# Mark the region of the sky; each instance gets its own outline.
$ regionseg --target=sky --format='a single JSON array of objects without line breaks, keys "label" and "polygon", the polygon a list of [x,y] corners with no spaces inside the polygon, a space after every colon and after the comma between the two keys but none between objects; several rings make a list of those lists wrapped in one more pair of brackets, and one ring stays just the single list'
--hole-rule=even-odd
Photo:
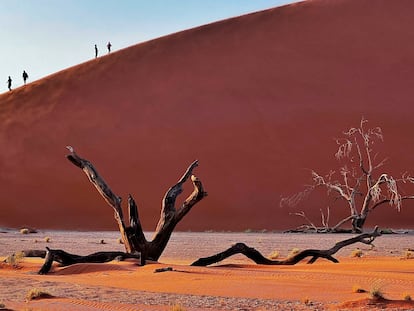
[{"label": "sky", "polygon": [[23,84],[22,74],[25,69],[29,76],[28,83],[56,72],[89,60],[94,57],[94,45],[97,44],[100,56],[106,52],[106,42],[111,41],[113,51],[173,33],[228,18],[283,5],[299,1],[292,0],[150,0],[0,0],[0,36],[1,40],[0,57],[0,93],[6,92],[8,75],[13,79],[12,87],[16,88]]}]

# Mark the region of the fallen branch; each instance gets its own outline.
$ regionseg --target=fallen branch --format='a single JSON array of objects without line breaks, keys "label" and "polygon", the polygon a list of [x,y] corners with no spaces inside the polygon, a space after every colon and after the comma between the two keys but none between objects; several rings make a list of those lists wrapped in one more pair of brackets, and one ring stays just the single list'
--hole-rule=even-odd
[{"label": "fallen branch", "polygon": [[46,258],[44,263],[38,272],[38,274],[47,274],[50,270],[54,261],[57,262],[63,266],[67,266],[79,263],[102,263],[109,262],[116,259],[119,261],[122,261],[129,258],[137,259],[141,258],[140,254],[134,253],[135,254],[114,251],[106,252],[97,252],[89,255],[83,256],[68,253],[62,250],[56,249],[51,249],[46,247],[47,251],[41,250],[27,250],[21,251],[25,257],[35,257]]},{"label": "fallen branch", "polygon": [[370,233],[365,233],[349,239],[338,242],[331,248],[326,250],[308,249],[300,252],[295,255],[283,260],[272,260],[265,257],[258,251],[256,249],[249,247],[243,243],[238,243],[223,252],[217,254],[209,257],[201,258],[191,264],[193,266],[206,266],[214,264],[236,254],[242,254],[253,261],[257,264],[270,265],[293,265],[308,257],[311,257],[307,264],[312,264],[319,258],[324,258],[338,264],[339,261],[332,256],[342,248],[344,247],[358,242],[371,245],[375,238],[382,235],[377,226],[375,229]]},{"label": "fallen branch", "polygon": [[163,268],[158,268],[154,270],[154,273],[158,273],[162,272],[173,271],[173,268],[171,267],[165,267]]}]

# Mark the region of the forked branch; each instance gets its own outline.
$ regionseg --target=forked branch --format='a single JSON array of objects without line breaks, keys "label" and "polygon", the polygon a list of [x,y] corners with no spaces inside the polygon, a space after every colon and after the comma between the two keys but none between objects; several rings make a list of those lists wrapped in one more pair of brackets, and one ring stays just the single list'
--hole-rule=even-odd
[{"label": "forked branch", "polygon": [[121,205],[122,199],[118,196],[112,192],[110,188],[104,180],[99,174],[95,168],[92,163],[87,160],[82,158],[76,154],[73,147],[67,145],[67,149],[71,152],[67,155],[67,159],[77,166],[81,168],[88,178],[90,182],[94,185],[97,190],[105,200],[114,210],[115,214],[115,218],[118,224],[119,229],[127,252],[131,252],[133,248],[130,242],[125,238],[126,234],[125,233],[126,227],[124,221],[122,209]]},{"label": "forked branch", "polygon": [[[109,205],[114,209],[116,218],[125,248],[128,253],[141,253],[142,264],[145,264],[145,259],[158,260],[166,246],[173,231],[178,222],[190,211],[192,207],[207,195],[200,180],[193,174],[193,170],[199,165],[197,160],[192,162],[183,175],[175,185],[168,189],[163,199],[161,213],[152,241],[147,241],[139,218],[138,207],[130,194],[128,200],[129,226],[127,226],[123,217],[122,209],[121,205],[122,199],[113,192],[94,167],[91,162],[78,156],[72,147],[68,146],[70,153],[67,157],[73,164],[82,169],[90,181]],[[187,198],[179,208],[175,207],[177,197],[183,192],[183,185],[190,177],[194,187],[192,194]]]}]

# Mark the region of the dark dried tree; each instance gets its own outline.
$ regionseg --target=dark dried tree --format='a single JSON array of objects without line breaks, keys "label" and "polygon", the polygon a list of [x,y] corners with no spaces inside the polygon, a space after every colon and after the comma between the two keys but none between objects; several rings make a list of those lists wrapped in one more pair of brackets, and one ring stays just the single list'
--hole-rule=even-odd
[{"label": "dark dried tree", "polygon": [[[163,199],[162,204],[161,215],[152,240],[148,241],[145,236],[139,218],[137,205],[131,195],[128,196],[129,226],[126,224],[121,205],[122,199],[113,192],[99,174],[91,162],[77,155],[72,147],[68,146],[70,153],[67,157],[72,163],[82,169],[94,186],[109,205],[113,208],[124,245],[127,253],[141,253],[141,263],[145,265],[145,259],[157,261],[164,250],[170,238],[173,231],[178,223],[191,209],[194,205],[204,198],[207,194],[204,190],[201,182],[196,176],[192,175],[193,170],[198,166],[198,161],[194,161],[188,168],[182,177],[175,185],[168,189]],[[177,196],[183,192],[182,185],[190,178],[194,187],[193,191],[180,207],[176,208],[175,205]]]},{"label": "dark dried tree", "polygon": [[258,264],[269,265],[294,265],[308,257],[311,257],[307,264],[312,264],[319,258],[324,258],[335,263],[340,262],[332,256],[342,248],[358,242],[369,245],[373,245],[374,239],[382,234],[376,226],[373,231],[369,233],[364,233],[352,238],[337,242],[334,246],[329,249],[324,250],[312,249],[307,249],[283,260],[272,260],[263,256],[260,252],[253,248],[249,247],[243,243],[237,243],[228,249],[222,252],[209,257],[201,258],[191,264],[193,266],[206,266],[214,264],[236,254],[242,254]]},{"label": "dark dried tree", "polygon": [[[404,195],[398,187],[398,183],[414,183],[414,178],[407,174],[403,174],[398,180],[381,170],[386,160],[376,161],[376,155],[373,150],[374,143],[383,141],[382,131],[380,127],[365,129],[366,120],[362,118],[359,127],[350,129],[343,133],[344,137],[336,140],[339,147],[335,155],[336,159],[341,163],[340,169],[323,176],[312,170],[313,183],[303,191],[280,201],[281,206],[287,205],[291,207],[296,206],[307,197],[316,188],[323,187],[327,189],[328,194],[345,201],[349,209],[349,215],[332,227],[329,226],[330,210],[328,206],[326,216],[321,209],[322,226],[317,226],[307,218],[303,211],[294,214],[307,220],[308,224],[300,227],[295,231],[338,232],[348,231],[356,233],[361,233],[369,214],[381,205],[387,204],[394,207],[400,211],[403,200],[414,199],[414,195]],[[348,230],[341,228],[345,223],[351,223],[352,228]]]},{"label": "dark dried tree", "polygon": [[47,274],[51,270],[53,262],[58,262],[62,266],[67,266],[80,263],[102,263],[109,262],[116,259],[116,260],[121,261],[128,259],[141,259],[139,254],[133,254],[121,252],[112,251],[108,252],[98,252],[84,256],[77,255],[68,253],[62,250],[56,249],[51,249],[46,246],[46,251],[42,250],[27,250],[21,251],[25,257],[35,257],[46,258],[44,263],[38,272],[38,274]]}]

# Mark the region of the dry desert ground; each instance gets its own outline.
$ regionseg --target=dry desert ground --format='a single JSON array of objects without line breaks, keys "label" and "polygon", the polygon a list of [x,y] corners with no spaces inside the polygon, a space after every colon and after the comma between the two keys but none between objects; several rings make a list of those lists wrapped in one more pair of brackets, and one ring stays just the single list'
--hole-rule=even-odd
[{"label": "dry desert ground", "polygon": [[[140,266],[135,261],[113,262],[101,264],[78,264],[66,267],[53,266],[52,273],[38,276],[37,272],[43,263],[43,259],[27,258],[18,263],[17,269],[3,263],[0,270],[0,281],[1,303],[7,308],[15,310],[225,310],[375,310],[387,307],[391,310],[414,310],[412,302],[404,301],[404,297],[414,294],[414,260],[406,259],[405,250],[412,246],[413,235],[383,235],[377,239],[373,251],[367,245],[352,245],[341,250],[337,257],[341,262],[337,264],[321,259],[311,265],[305,262],[292,266],[271,266],[257,265],[238,254],[218,264],[208,267],[190,267],[191,262],[201,257],[208,256],[225,249],[233,243],[242,241],[267,255],[276,249],[284,258],[292,248],[330,248],[336,241],[350,237],[348,235],[287,234],[273,233],[212,233],[178,232],[173,234],[170,242],[159,262]],[[14,251],[30,248],[41,249],[47,246],[79,254],[86,254],[103,250],[124,250],[117,240],[118,232],[73,232],[55,231],[24,235],[14,231],[5,231],[0,237],[2,259]],[[54,297],[27,301],[26,296],[29,291],[35,288],[48,293]],[[390,301],[372,300],[369,291],[378,290]],[[351,257],[352,252],[358,247],[362,252],[362,257]],[[172,271],[153,273],[157,268],[171,267]],[[364,289],[366,293],[357,293],[357,289]],[[49,242],[44,241],[48,236]]]}]

